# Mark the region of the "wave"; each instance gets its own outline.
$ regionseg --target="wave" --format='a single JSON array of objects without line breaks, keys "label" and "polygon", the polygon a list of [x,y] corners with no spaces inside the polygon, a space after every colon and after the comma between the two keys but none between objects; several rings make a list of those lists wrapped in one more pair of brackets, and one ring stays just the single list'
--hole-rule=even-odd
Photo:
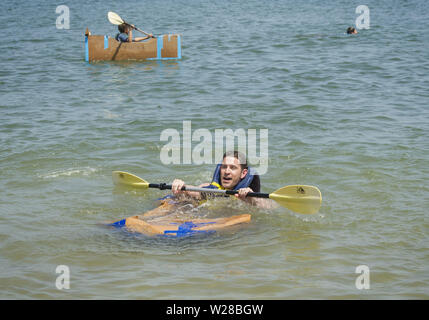
[{"label": "wave", "polygon": [[60,170],[55,171],[45,174],[39,175],[39,178],[47,179],[51,179],[56,178],[62,176],[88,176],[98,171],[97,170],[96,168],[86,167],[82,167],[84,168],[71,168]]}]

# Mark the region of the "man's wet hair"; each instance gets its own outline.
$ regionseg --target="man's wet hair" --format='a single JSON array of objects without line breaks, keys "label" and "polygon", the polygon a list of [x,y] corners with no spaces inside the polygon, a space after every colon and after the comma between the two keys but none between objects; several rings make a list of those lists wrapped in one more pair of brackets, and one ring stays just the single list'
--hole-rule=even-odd
[{"label": "man's wet hair", "polygon": [[227,157],[233,157],[239,160],[242,170],[244,169],[248,169],[248,166],[246,157],[242,152],[238,151],[228,151],[224,153],[223,158],[224,160],[226,156]]}]

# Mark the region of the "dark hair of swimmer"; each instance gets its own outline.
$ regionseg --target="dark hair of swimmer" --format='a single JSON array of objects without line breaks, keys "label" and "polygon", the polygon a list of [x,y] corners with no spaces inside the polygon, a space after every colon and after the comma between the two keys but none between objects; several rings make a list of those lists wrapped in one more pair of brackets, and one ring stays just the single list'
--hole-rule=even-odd
[{"label": "dark hair of swimmer", "polygon": [[125,33],[127,30],[127,25],[125,24],[122,24],[118,25],[118,31],[121,33]]},{"label": "dark hair of swimmer", "polygon": [[357,30],[353,27],[348,27],[347,32],[347,34],[357,34]]}]

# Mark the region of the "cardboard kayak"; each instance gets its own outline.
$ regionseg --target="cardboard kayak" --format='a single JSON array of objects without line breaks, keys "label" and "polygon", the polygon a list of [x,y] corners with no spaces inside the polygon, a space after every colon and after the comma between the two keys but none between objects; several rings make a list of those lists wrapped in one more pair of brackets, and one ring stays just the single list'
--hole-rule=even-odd
[{"label": "cardboard kayak", "polygon": [[118,41],[113,38],[106,35],[92,35],[87,28],[85,35],[85,61],[89,62],[98,61],[115,61],[138,60],[158,60],[181,59],[181,36],[178,34],[161,35],[144,41],[139,42],[123,43]]},{"label": "cardboard kayak", "polygon": [[159,235],[178,237],[187,236],[195,234],[212,233],[234,226],[250,222],[251,218],[251,214],[232,215],[234,216],[209,219],[188,219],[175,216],[173,218],[166,216],[173,210],[174,204],[164,202],[158,207],[141,215],[136,215],[112,223],[109,225],[120,228],[126,227],[130,232],[136,232],[151,236],[161,236]]}]

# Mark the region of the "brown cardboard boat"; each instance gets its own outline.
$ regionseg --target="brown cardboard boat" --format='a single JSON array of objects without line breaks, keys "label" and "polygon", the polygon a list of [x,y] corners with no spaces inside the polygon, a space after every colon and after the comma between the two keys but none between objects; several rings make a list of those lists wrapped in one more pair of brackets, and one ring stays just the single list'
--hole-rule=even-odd
[{"label": "brown cardboard boat", "polygon": [[85,61],[89,62],[102,61],[153,60],[181,59],[181,35],[175,34],[162,35],[139,42],[120,42],[112,37],[104,35],[91,35],[87,27],[85,34]]},{"label": "brown cardboard boat", "polygon": [[231,227],[251,222],[251,215],[247,214],[235,215],[227,217],[210,219],[195,219],[175,218],[165,217],[174,207],[174,205],[164,201],[160,206],[141,215],[136,215],[112,223],[108,223],[108,225],[121,228],[124,227],[130,231],[144,234],[150,236],[155,236],[160,235],[178,237],[188,236],[196,234],[212,233]]}]

